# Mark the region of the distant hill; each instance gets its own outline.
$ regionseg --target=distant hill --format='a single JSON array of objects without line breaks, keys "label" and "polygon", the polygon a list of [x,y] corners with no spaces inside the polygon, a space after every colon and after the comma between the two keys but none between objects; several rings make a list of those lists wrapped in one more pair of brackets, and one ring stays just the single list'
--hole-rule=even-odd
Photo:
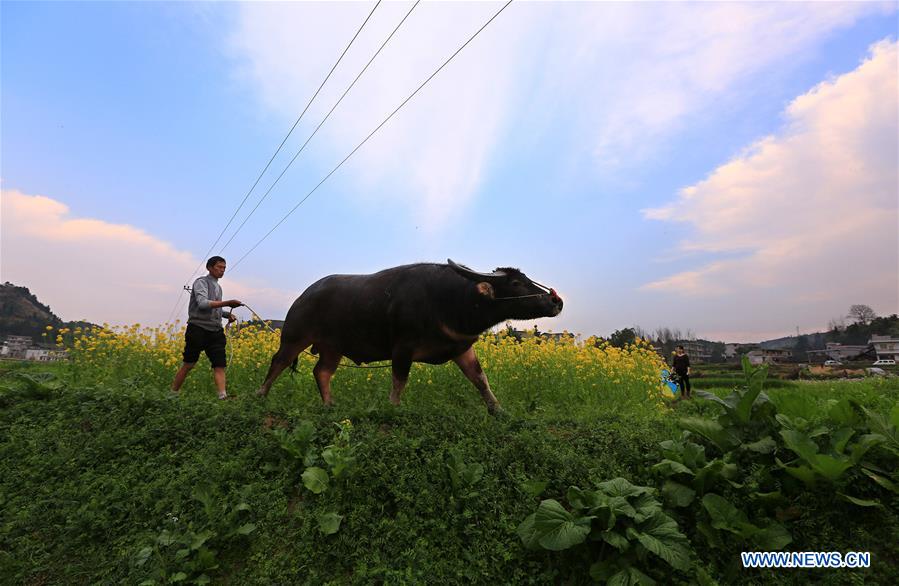
[{"label": "distant hill", "polygon": [[9,335],[21,335],[30,336],[37,342],[48,325],[59,328],[89,327],[93,325],[87,322],[66,322],[54,314],[50,308],[39,301],[35,295],[26,287],[20,287],[8,282],[0,284],[0,338]]},{"label": "distant hill", "polygon": [[805,338],[808,349],[824,348],[828,337],[828,333],[816,332],[817,333],[805,334],[801,336],[791,336],[764,341],[759,343],[759,346],[764,349],[791,349],[796,347],[799,342],[800,337]]},{"label": "distant hill", "polygon": [[899,336],[899,316],[893,314],[888,316],[877,317],[867,323],[855,323],[833,330],[802,335],[785,337],[761,342],[760,347],[767,349],[783,349],[806,350],[823,349],[829,341],[850,345],[862,345],[867,344],[872,335],[884,335]]}]

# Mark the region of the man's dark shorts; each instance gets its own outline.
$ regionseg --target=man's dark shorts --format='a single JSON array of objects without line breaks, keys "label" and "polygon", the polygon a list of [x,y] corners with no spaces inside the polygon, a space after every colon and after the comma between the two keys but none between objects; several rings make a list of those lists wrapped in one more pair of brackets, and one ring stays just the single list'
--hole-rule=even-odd
[{"label": "man's dark shorts", "polygon": [[226,340],[223,328],[216,331],[207,330],[193,324],[188,324],[185,333],[185,348],[183,354],[183,361],[192,365],[199,360],[200,353],[205,351],[213,368],[226,368]]}]

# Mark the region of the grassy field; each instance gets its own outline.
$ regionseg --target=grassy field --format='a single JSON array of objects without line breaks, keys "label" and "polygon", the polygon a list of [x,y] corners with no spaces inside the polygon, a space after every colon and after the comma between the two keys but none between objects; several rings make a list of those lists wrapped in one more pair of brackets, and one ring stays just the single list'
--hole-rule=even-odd
[{"label": "grassy field", "polygon": [[[207,370],[196,368],[182,397],[168,395],[172,356],[130,334],[87,348],[84,340],[74,363],[52,367],[0,365],[0,582],[25,584],[196,583],[260,584],[583,583],[609,580],[608,568],[627,584],[652,579],[661,583],[894,583],[899,571],[899,498],[888,488],[898,465],[888,441],[874,441],[861,458],[832,480],[823,477],[806,484],[772,462],[801,470],[791,437],[771,432],[777,447],[759,454],[719,446],[696,429],[689,436],[702,447],[721,481],[700,491],[690,504],[670,489],[688,482],[686,474],[660,461],[673,459],[671,441],[681,441],[684,428],[717,418],[722,408],[707,400],[672,402],[660,392],[657,359],[642,346],[626,350],[481,340],[478,351],[505,413],[490,418],[475,391],[454,367],[416,366],[400,408],[388,404],[389,371],[341,369],[334,381],[335,408],[323,408],[309,372],[311,357],[303,362],[295,379],[285,376],[265,401],[250,394],[262,373],[266,339],[236,343],[230,387],[237,400],[216,402]],[[864,407],[887,423],[899,400],[897,378],[793,383],[767,390],[779,420],[753,416],[744,431],[791,424],[791,434],[809,433],[838,460],[877,431],[859,410]],[[740,551],[758,549],[778,526],[789,534],[788,551],[871,551],[869,569],[747,570],[738,567]],[[645,505],[678,525],[663,538],[614,498],[592,508],[594,519],[579,518],[579,499],[569,486],[592,490],[617,477],[650,489]],[[531,549],[522,523],[534,512],[540,517],[555,502],[566,511],[545,544]],[[725,523],[710,510],[711,495],[736,504],[745,521]],[[621,507],[612,523],[630,543],[615,550],[609,544],[612,531],[597,525],[615,501]],[[863,464],[873,466],[884,483],[873,482]],[[578,523],[592,536],[579,542]],[[848,439],[840,429],[856,426]],[[714,388],[721,397],[731,389]]]}]

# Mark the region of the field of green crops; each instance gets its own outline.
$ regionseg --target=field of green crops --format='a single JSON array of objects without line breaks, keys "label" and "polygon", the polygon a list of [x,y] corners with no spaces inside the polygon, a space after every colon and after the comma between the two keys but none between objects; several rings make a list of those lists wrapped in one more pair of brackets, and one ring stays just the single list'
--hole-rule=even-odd
[{"label": "field of green crops", "polygon": [[[277,584],[426,584],[430,583],[623,584],[896,583],[899,558],[899,378],[870,378],[852,381],[766,381],[762,370],[733,371],[724,386],[702,385],[714,394],[688,401],[674,401],[659,382],[660,359],[643,343],[623,349],[589,343],[483,338],[475,347],[504,413],[490,418],[477,392],[454,366],[415,365],[400,407],[388,403],[389,369],[340,369],[333,380],[334,408],[323,408],[310,373],[313,357],[305,356],[295,377],[284,375],[266,400],[253,397],[277,340],[264,330],[250,330],[233,339],[228,391],[237,399],[217,402],[204,357],[179,397],[167,391],[179,360],[177,332],[137,328],[57,334],[71,349],[71,362],[52,365],[0,363],[0,584],[178,583]],[[870,551],[871,566],[863,569],[743,569],[740,551]]]}]

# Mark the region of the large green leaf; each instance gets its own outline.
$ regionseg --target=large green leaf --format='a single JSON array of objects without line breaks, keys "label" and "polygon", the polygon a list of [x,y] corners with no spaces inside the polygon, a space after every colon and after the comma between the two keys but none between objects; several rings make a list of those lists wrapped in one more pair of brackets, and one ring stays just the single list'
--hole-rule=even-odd
[{"label": "large green leaf", "polygon": [[339,529],[343,518],[344,517],[334,512],[330,512],[319,515],[317,518],[319,527],[319,529],[323,535],[330,535],[336,533]]},{"label": "large green leaf", "polygon": [[628,517],[632,519],[636,517],[636,509],[630,504],[626,498],[619,496],[613,496],[608,499],[607,504],[609,508],[615,515]]},{"label": "large green leaf", "polygon": [[879,501],[873,500],[862,499],[841,493],[837,493],[842,499],[855,505],[865,507],[879,507],[883,505]]},{"label": "large green leaf", "polygon": [[328,487],[329,477],[326,471],[318,467],[310,467],[305,470],[302,475],[302,479],[304,486],[315,494],[319,494],[325,491]]},{"label": "large green leaf", "polygon": [[652,469],[667,477],[677,474],[694,475],[693,471],[683,464],[669,459],[664,459],[652,466]]},{"label": "large green leaf", "polygon": [[713,527],[718,529],[725,530],[744,537],[758,530],[758,528],[750,523],[745,514],[721,496],[713,493],[709,493],[704,496],[702,500],[702,505],[708,513],[711,519]]},{"label": "large green leaf", "polygon": [[629,497],[650,492],[654,489],[634,485],[623,478],[619,477],[609,481],[597,483],[597,487],[608,496]]},{"label": "large green leaf", "polygon": [[315,434],[315,426],[313,422],[306,420],[302,420],[295,427],[292,434],[294,439],[301,444],[306,444],[312,440]]},{"label": "large green leaf", "polygon": [[889,417],[890,419],[890,423],[894,429],[899,430],[899,401],[891,408]]},{"label": "large green leaf", "polygon": [[204,530],[197,534],[195,534],[190,546],[191,549],[196,550],[200,548],[210,538],[215,536],[215,532],[208,530]]},{"label": "large green leaf", "polygon": [[724,399],[713,393],[706,391],[698,390],[694,392],[695,397],[714,402],[724,407],[727,412],[732,412],[736,405],[733,393]]},{"label": "large green leaf", "polygon": [[739,401],[735,410],[735,415],[739,422],[744,424],[750,421],[754,404],[761,394],[762,388],[762,384],[751,384],[749,389],[739,394]]},{"label": "large green leaf", "polygon": [[564,550],[581,543],[585,540],[590,531],[590,524],[593,517],[584,517],[576,518],[559,503],[552,498],[541,502],[536,513],[534,524],[535,529],[540,535],[538,542],[543,548],[555,551]]},{"label": "large green leaf", "polygon": [[844,426],[855,427],[862,421],[857,412],[848,399],[842,399],[831,405],[828,411],[828,417],[833,421]]},{"label": "large green leaf", "polygon": [[706,462],[705,447],[692,441],[685,441],[683,447],[683,457],[682,462],[691,469],[695,469],[703,466]]},{"label": "large green leaf", "polygon": [[814,470],[831,482],[835,481],[848,469],[854,465],[848,458],[839,456],[833,456],[825,454],[819,454],[811,463]]},{"label": "large green leaf", "polygon": [[630,547],[630,543],[624,536],[617,532],[613,531],[605,531],[600,535],[603,540],[622,552],[626,551]]},{"label": "large green leaf", "polygon": [[774,439],[769,436],[766,436],[755,442],[749,443],[742,446],[745,449],[756,453],[765,454],[773,453],[777,449],[777,444]]},{"label": "large green leaf", "polygon": [[784,429],[779,432],[788,448],[794,452],[804,460],[810,464],[815,461],[818,451],[818,447],[813,440],[803,433],[799,431],[791,429]]},{"label": "large green leaf", "polygon": [[517,528],[516,532],[521,539],[524,545],[528,549],[537,549],[539,546],[539,540],[540,534],[537,530],[534,522],[536,517],[536,513],[533,513],[525,518]]},{"label": "large green leaf", "polygon": [[874,411],[854,401],[854,405],[861,409],[866,415],[868,419],[868,424],[871,431],[884,437],[884,447],[899,457],[899,402],[890,411],[889,418],[882,414]]},{"label": "large green leaf", "polygon": [[591,565],[589,571],[590,577],[596,582],[607,582],[616,571],[618,569],[617,560],[608,558],[596,562]]},{"label": "large green leaf", "polygon": [[700,494],[703,494],[722,479],[727,478],[733,478],[737,470],[736,465],[726,463],[721,458],[710,461],[708,464],[698,471],[692,485]]},{"label": "large green leaf", "polygon": [[768,526],[759,530],[752,534],[750,540],[758,550],[767,551],[774,551],[783,549],[787,545],[792,542],[792,537],[784,527],[777,523],[773,523]]},{"label": "large green leaf", "polygon": [[689,551],[686,546],[688,540],[679,530],[676,522],[666,515],[659,513],[640,525],[637,535],[639,542],[648,550],[664,560],[673,567],[680,570],[687,570],[690,566],[690,560]]},{"label": "large green leaf", "polygon": [[662,511],[661,503],[652,495],[648,494],[643,494],[632,500],[632,505],[635,511],[634,519],[639,523],[654,516]]},{"label": "large green leaf", "polygon": [[784,469],[790,475],[804,482],[808,486],[814,485],[816,476],[814,471],[810,468],[803,465],[799,465],[794,467],[788,466],[776,458],[776,462],[780,468]]},{"label": "large green leaf", "polygon": [[696,493],[693,489],[671,480],[666,480],[663,486],[661,492],[665,499],[671,506],[678,507],[686,507],[694,500]]},{"label": "large green leaf", "polygon": [[880,434],[867,434],[860,437],[852,446],[850,453],[850,457],[852,462],[857,464],[866,453],[871,448],[886,441],[886,438]]},{"label": "large green leaf", "polygon": [[716,421],[700,417],[686,417],[679,420],[679,425],[683,428],[707,439],[723,452],[729,451],[733,449],[739,444],[739,440],[730,430],[726,430],[721,424]]},{"label": "large green leaf", "polygon": [[863,468],[862,471],[875,482],[884,488],[892,492],[899,494],[899,485],[884,477],[868,469]]},{"label": "large green leaf", "polygon": [[566,496],[568,501],[571,506],[577,509],[594,509],[604,505],[606,501],[605,495],[598,491],[587,490],[583,490],[575,486],[570,486]]},{"label": "large green leaf", "polygon": [[520,487],[529,497],[534,498],[538,497],[545,490],[548,485],[548,481],[530,480],[521,483]]},{"label": "large green leaf", "polygon": [[657,583],[651,578],[631,565],[622,569],[607,579],[606,586],[653,586]]},{"label": "large green leaf", "polygon": [[838,454],[842,454],[848,442],[855,433],[854,429],[850,427],[844,427],[835,431],[831,436],[831,446],[834,452]]}]

